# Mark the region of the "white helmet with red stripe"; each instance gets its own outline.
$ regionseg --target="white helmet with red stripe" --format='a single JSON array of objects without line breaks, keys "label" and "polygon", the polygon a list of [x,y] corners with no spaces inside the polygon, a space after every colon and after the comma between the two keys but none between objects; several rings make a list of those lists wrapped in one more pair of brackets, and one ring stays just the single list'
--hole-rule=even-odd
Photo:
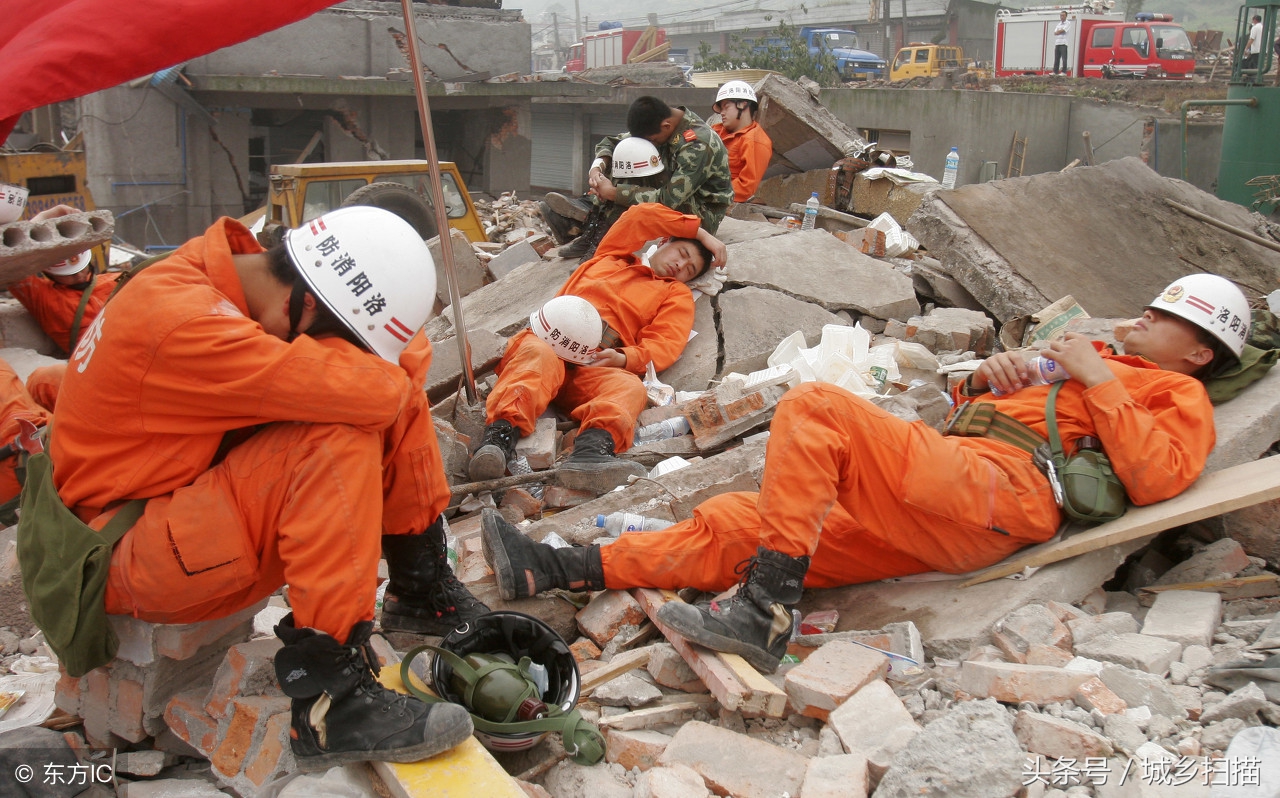
[{"label": "white helmet with red stripe", "polygon": [[394,213],[373,206],[353,206],[332,211],[284,234],[285,248],[313,294],[377,355],[394,363],[413,336],[431,316],[436,297],[436,272],[428,247],[412,226]]},{"label": "white helmet with red stripe", "polygon": [[580,364],[589,363],[598,353],[604,327],[598,311],[586,300],[576,296],[566,295],[553,298],[530,315],[530,326],[533,333],[552,347],[558,357],[567,361]]},{"label": "white helmet with red stripe", "polygon": [[1164,312],[1184,319],[1208,332],[1227,347],[1237,358],[1241,354],[1250,330],[1251,314],[1247,298],[1234,283],[1218,275],[1202,273],[1187,276],[1175,281],[1147,306],[1152,309]]},{"label": "white helmet with red stripe", "polygon": [[69,259],[61,261],[43,270],[47,274],[58,276],[67,276],[76,274],[83,270],[89,265],[91,256],[91,251],[87,250]]}]

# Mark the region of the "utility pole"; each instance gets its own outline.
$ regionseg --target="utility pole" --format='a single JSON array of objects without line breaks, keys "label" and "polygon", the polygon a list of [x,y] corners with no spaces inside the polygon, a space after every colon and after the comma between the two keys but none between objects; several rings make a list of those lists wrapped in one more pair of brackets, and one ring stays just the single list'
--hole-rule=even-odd
[{"label": "utility pole", "polygon": [[574,21],[575,19],[575,35],[577,40],[581,41],[583,34],[580,9],[579,6],[579,0],[574,0],[575,10]]},{"label": "utility pole", "polygon": [[893,57],[895,52],[890,39],[891,33],[891,0],[883,0],[884,6],[883,14],[884,28],[883,46],[884,50],[883,56],[888,63]]},{"label": "utility pole", "polygon": [[563,61],[561,49],[561,44],[559,34],[557,13],[552,12],[553,30],[553,44],[555,55],[555,68],[558,69],[563,65]]}]

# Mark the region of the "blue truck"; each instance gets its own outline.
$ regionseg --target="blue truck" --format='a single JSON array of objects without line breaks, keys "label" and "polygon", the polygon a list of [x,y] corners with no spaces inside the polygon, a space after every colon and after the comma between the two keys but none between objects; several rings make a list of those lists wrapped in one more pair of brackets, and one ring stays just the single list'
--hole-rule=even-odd
[{"label": "blue truck", "polygon": [[857,32],[847,29],[802,27],[799,32],[800,37],[808,43],[810,54],[815,56],[824,50],[831,53],[835,60],[841,77],[843,81],[877,79],[886,77],[886,63],[884,59],[868,51],[859,48]]}]

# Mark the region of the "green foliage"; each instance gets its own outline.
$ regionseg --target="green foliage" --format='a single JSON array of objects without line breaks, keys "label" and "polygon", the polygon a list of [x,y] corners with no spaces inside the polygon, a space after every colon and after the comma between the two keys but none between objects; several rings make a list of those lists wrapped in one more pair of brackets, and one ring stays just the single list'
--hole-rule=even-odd
[{"label": "green foliage", "polygon": [[778,27],[765,36],[750,40],[734,33],[727,53],[712,54],[708,43],[700,42],[696,67],[701,70],[713,71],[749,68],[774,70],[793,80],[803,77],[811,78],[823,86],[840,86],[841,82],[835,59],[831,52],[824,49],[811,56],[807,42],[799,35],[799,28],[780,21]]}]

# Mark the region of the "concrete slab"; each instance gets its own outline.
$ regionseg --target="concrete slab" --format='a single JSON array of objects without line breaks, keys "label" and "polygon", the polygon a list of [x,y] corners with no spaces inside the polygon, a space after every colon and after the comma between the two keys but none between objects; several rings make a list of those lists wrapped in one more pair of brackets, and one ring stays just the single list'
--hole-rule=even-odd
[{"label": "concrete slab", "polygon": [[[462,364],[458,352],[457,336],[451,336],[443,340],[432,342],[433,355],[425,386],[429,398],[432,403],[439,402],[456,391],[462,378]],[[487,330],[473,328],[467,333],[473,376],[493,369],[505,351],[507,337],[495,334]]]},{"label": "concrete slab", "polygon": [[[480,261],[467,236],[460,231],[451,229],[451,241],[455,273],[459,295],[464,297],[478,289],[484,284],[486,273],[485,266]],[[450,304],[450,290],[448,284],[441,251],[440,236],[435,236],[427,241],[429,251],[432,257],[436,272],[437,282],[437,297],[442,305]]]},{"label": "concrete slab", "polygon": [[835,161],[865,147],[866,141],[822,104],[819,99],[796,82],[772,73],[754,87],[759,101],[758,121],[773,141],[772,165],[782,167],[785,172],[829,167]]},{"label": "concrete slab", "polygon": [[1166,199],[1176,201],[1235,226],[1257,233],[1260,217],[1181,181],[1162,177],[1136,158],[1124,158],[1095,166],[965,186],[926,197],[906,227],[1000,321],[1036,311],[1069,293],[1093,316],[1130,316],[1179,276],[1198,270],[1193,264],[1202,264],[1216,272],[1255,287],[1274,286],[1280,271],[1274,252],[1187,216],[1167,205]]},{"label": "concrete slab", "polygon": [[734,244],[765,238],[786,235],[789,231],[777,225],[768,222],[740,220],[727,216],[722,222],[715,235],[727,246]]},{"label": "concrete slab", "polygon": [[1206,473],[1257,460],[1273,443],[1280,439],[1280,369],[1274,369],[1235,398],[1216,407],[1214,412],[1217,443],[1206,464]]},{"label": "concrete slab", "polygon": [[[840,318],[816,305],[773,290],[749,287],[722,292],[718,298],[724,355],[720,374],[735,372],[746,374],[766,367],[766,360],[782,340],[798,330],[803,333],[808,344],[815,345],[820,340],[822,327],[829,324],[843,325]],[[839,246],[846,246],[833,239]]]},{"label": "concrete slab", "polygon": [[659,379],[679,391],[704,391],[710,386],[710,381],[717,376],[720,353],[719,335],[716,326],[713,298],[703,294],[695,302],[694,336],[687,344],[679,359],[669,368],[659,374]]},{"label": "concrete slab", "polygon": [[[507,277],[485,286],[462,299],[465,326],[469,329],[485,329],[501,336],[509,336],[527,324],[529,315],[556,294],[579,264],[569,258],[529,263],[515,269]],[[451,305],[425,326],[429,340],[438,341],[453,335],[453,311]]]},{"label": "concrete slab", "polygon": [[7,285],[90,248],[110,241],[114,233],[114,216],[110,211],[102,210],[77,213],[38,222],[18,221],[0,225],[0,285]]},{"label": "concrete slab", "polygon": [[904,319],[921,313],[910,276],[896,271],[882,262],[863,254],[825,231],[815,230],[737,244],[729,249],[728,283],[735,285],[745,285],[771,289],[814,304],[832,312],[848,310],[882,319]]}]

